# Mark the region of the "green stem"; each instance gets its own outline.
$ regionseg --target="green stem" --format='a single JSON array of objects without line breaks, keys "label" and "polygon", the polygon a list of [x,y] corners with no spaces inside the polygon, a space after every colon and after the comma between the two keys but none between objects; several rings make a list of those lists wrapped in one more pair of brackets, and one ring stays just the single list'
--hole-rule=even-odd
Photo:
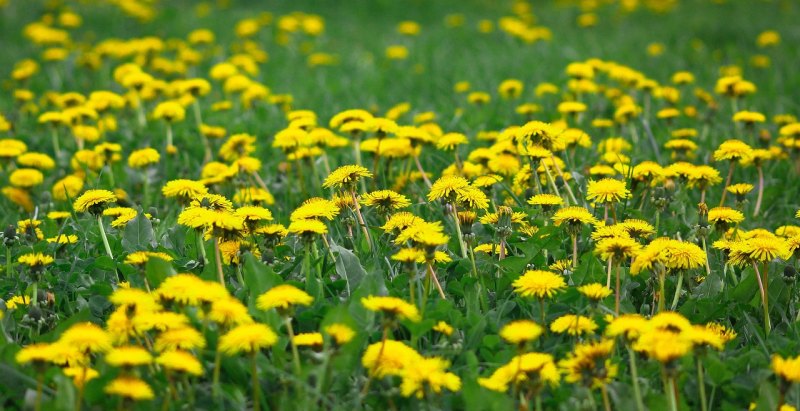
[{"label": "green stem", "polygon": [[415,306],[415,283],[416,271],[414,270],[409,270],[409,287],[410,303]]},{"label": "green stem", "polygon": [[634,392],[637,407],[637,411],[643,411],[645,410],[642,398],[640,386],[638,378],[638,370],[636,360],[636,352],[628,344],[626,347],[628,351],[629,355],[629,361]]},{"label": "green stem", "polygon": [[325,389],[325,385],[331,362],[331,358],[334,354],[333,351],[326,351],[322,362],[320,366],[320,370],[316,388],[317,398],[322,397]]},{"label": "green stem", "polygon": [[702,360],[698,355],[697,360],[697,373],[699,393],[701,406],[701,411],[707,411],[708,407],[707,402],[704,379],[704,368],[702,362]]},{"label": "green stem", "polygon": [[464,241],[460,224],[458,217],[458,213],[456,204],[454,201],[452,204],[453,214],[452,212],[455,225],[462,258],[467,258],[467,253],[466,246]]},{"label": "green stem", "polygon": [[38,304],[38,281],[33,281],[32,285],[31,296],[31,302],[30,302],[32,306],[37,306]]},{"label": "green stem", "polygon": [[10,278],[12,275],[12,257],[11,248],[10,246],[6,246],[6,276]]},{"label": "green stem", "polygon": [[621,264],[616,264],[616,277],[615,300],[615,313],[618,317],[620,311],[620,307],[621,285]]},{"label": "green stem", "polygon": [[371,252],[372,248],[372,241],[369,232],[369,230],[362,215],[360,205],[356,195],[355,190],[351,190],[351,194],[354,204],[354,206],[358,221],[367,240],[368,248]]},{"label": "green stem", "polygon": [[667,377],[667,390],[666,394],[669,399],[670,411],[678,411],[677,399],[675,393],[675,381],[673,377]]},{"label": "green stem", "polygon": [[82,404],[84,395],[84,391],[86,382],[87,366],[83,365],[82,368],[80,384],[77,388],[78,391],[77,394],[75,409],[79,411],[82,409]]},{"label": "green stem", "polygon": [[735,161],[731,161],[728,174],[725,183],[725,185],[722,190],[722,194],[719,206],[723,206],[726,198],[727,190],[727,189],[730,185],[733,175],[735,167]]},{"label": "green stem", "polygon": [[601,387],[601,392],[605,411],[611,411],[611,406],[608,394],[606,385],[604,383]]},{"label": "green stem", "polygon": [[57,128],[55,127],[51,127],[51,135],[52,143],[54,151],[56,158],[58,158],[60,153],[60,147]]},{"label": "green stem", "polygon": [[170,122],[167,123],[166,145],[165,154],[169,154],[169,148],[173,146],[173,131],[172,126]]},{"label": "green stem", "polygon": [[680,271],[679,274],[678,281],[676,287],[676,289],[671,306],[671,311],[674,311],[677,307],[680,296],[682,290],[684,275],[683,271]]},{"label": "green stem", "polygon": [[703,250],[706,256],[705,261],[705,266],[707,275],[711,275],[711,271],[709,263],[709,257],[707,248],[707,244],[705,236],[704,235],[701,239]]},{"label": "green stem", "polygon": [[573,253],[572,258],[572,265],[573,269],[577,268],[578,262],[578,249],[577,238],[577,234],[573,234],[571,235],[572,245],[572,249]]},{"label": "green stem", "polygon": [[201,231],[196,231],[196,239],[198,251],[197,257],[199,258],[204,267],[208,262],[204,245],[203,235]]},{"label": "green stem", "polygon": [[100,233],[104,246],[106,252],[109,257],[113,260],[113,254],[110,247],[107,236],[105,232],[102,218],[102,214],[97,216],[97,221]]},{"label": "green stem", "polygon": [[756,263],[753,263],[753,266],[760,290],[761,294],[762,301],[762,305],[764,316],[764,321],[765,335],[769,336],[771,329],[771,323],[769,314],[768,299],[768,286],[767,282],[766,271],[763,276],[758,268]]},{"label": "green stem", "polygon": [[293,361],[296,374],[299,379],[301,375],[301,366],[298,349],[294,341],[295,334],[293,328],[291,321],[291,317],[286,316],[284,319],[287,328],[287,332],[289,336],[291,349],[292,349]]},{"label": "green stem", "polygon": [[658,274],[659,284],[659,293],[658,308],[658,312],[663,312],[665,309],[665,278],[666,274],[664,270],[660,269]]},{"label": "green stem", "polygon": [[244,280],[242,272],[242,268],[241,264],[236,264],[235,269],[236,267],[236,272],[237,280],[242,288],[246,288],[245,280]]},{"label": "green stem", "polygon": [[219,245],[219,238],[215,237],[214,241],[215,263],[218,276],[218,280],[223,287],[225,286],[225,280],[223,272],[222,264],[222,260]]},{"label": "green stem", "polygon": [[212,393],[216,396],[220,394],[221,392],[219,384],[220,373],[221,361],[221,352],[218,346],[215,352],[215,357],[213,374],[212,381]]},{"label": "green stem", "polygon": [[43,393],[44,377],[44,372],[39,372],[37,376],[37,380],[36,397],[34,405],[34,411],[40,411],[41,409]]},{"label": "green stem", "polygon": [[144,178],[143,182],[142,205],[142,211],[147,212],[149,205],[149,193],[150,179],[147,170],[143,170],[143,174]]},{"label": "green stem", "polygon": [[257,357],[258,351],[254,350],[252,354],[251,361],[251,375],[253,390],[253,411],[260,411],[260,389],[258,376]]},{"label": "green stem", "polygon": [[484,312],[488,310],[488,304],[486,300],[486,288],[484,278],[479,274],[477,270],[475,256],[474,251],[471,245],[468,248],[470,259],[471,264],[473,269],[473,275],[478,279],[477,288],[481,308]]}]

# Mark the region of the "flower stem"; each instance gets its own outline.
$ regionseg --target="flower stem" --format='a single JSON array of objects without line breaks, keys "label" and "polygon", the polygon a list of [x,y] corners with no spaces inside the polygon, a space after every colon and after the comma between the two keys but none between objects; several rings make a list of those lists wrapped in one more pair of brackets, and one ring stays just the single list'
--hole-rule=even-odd
[{"label": "flower stem", "polygon": [[636,360],[636,353],[628,344],[627,348],[629,355],[629,360],[631,375],[636,403],[637,407],[637,411],[644,411],[645,409],[642,398],[640,385],[638,379],[638,370]]},{"label": "flower stem", "polygon": [[51,127],[51,135],[52,143],[54,151],[56,158],[58,158],[60,153],[60,147],[57,128],[55,126]]},{"label": "flower stem", "polygon": [[754,217],[758,215],[761,207],[763,197],[764,183],[764,178],[762,166],[759,165],[757,168],[758,176],[758,191],[756,203],[754,209],[753,215]]},{"label": "flower stem", "polygon": [[732,179],[735,167],[735,162],[731,161],[728,174],[726,180],[725,185],[722,190],[722,194],[719,206],[723,206],[726,198],[727,191],[728,185],[729,187],[732,180]]},{"label": "flower stem", "polygon": [[541,323],[543,326],[547,324],[546,320],[546,316],[544,298],[539,298],[540,307],[540,311]]},{"label": "flower stem", "polygon": [[204,245],[205,245],[202,232],[197,231],[196,238],[198,253],[197,257],[199,258],[204,267],[208,262]]},{"label": "flower stem", "polygon": [[203,135],[201,130],[202,122],[200,107],[197,99],[194,99],[192,103],[196,124],[197,129],[204,146],[204,159],[203,164],[207,163],[211,160],[212,152],[209,140],[205,135]]},{"label": "flower stem", "polygon": [[6,275],[7,277],[11,277],[12,273],[12,257],[11,248],[10,246],[6,246],[6,262],[5,266],[6,270]]},{"label": "flower stem", "polygon": [[221,352],[218,345],[215,351],[215,357],[213,373],[212,382],[212,392],[214,396],[218,396],[221,392],[219,384],[220,373],[221,361]]},{"label": "flower stem", "polygon": [[214,241],[215,263],[219,282],[225,287],[225,281],[223,272],[221,255],[220,251],[219,242],[219,238],[215,237]]},{"label": "flower stem", "polygon": [[702,362],[702,360],[698,355],[697,360],[697,372],[698,384],[701,407],[701,411],[707,411],[708,406],[707,405],[706,393],[705,389],[704,378],[704,368]]},{"label": "flower stem", "polygon": [[621,285],[621,264],[616,264],[616,277],[615,300],[615,313],[618,317],[620,311],[620,307]]},{"label": "flower stem", "polygon": [[37,306],[38,304],[38,281],[33,281],[32,285],[31,294],[31,300],[30,302],[32,306]]},{"label": "flower stem", "polygon": [[253,388],[253,411],[260,411],[260,388],[258,376],[257,357],[258,351],[254,350],[252,353],[251,362],[251,376]]},{"label": "flower stem", "polygon": [[771,330],[771,323],[769,315],[768,300],[767,292],[768,292],[766,280],[766,277],[762,278],[762,275],[757,266],[757,264],[753,263],[753,266],[760,290],[761,294],[762,301],[762,305],[764,316],[764,322],[765,334],[768,336]]},{"label": "flower stem", "polygon": [[577,236],[578,235],[574,234],[572,236],[571,234],[572,240],[572,249],[573,253],[572,258],[572,266],[573,268],[577,268],[578,260],[578,253]]},{"label": "flower stem", "polygon": [[357,217],[358,221],[367,240],[368,248],[371,252],[372,248],[372,241],[369,232],[369,230],[362,215],[359,203],[355,193],[355,190],[351,190],[351,194],[354,204],[355,210]]},{"label": "flower stem", "polygon": [[674,311],[676,309],[680,296],[682,290],[684,275],[683,271],[682,270],[679,274],[678,281],[676,287],[676,289],[671,306],[671,311]]},{"label": "flower stem", "polygon": [[166,145],[165,154],[169,154],[169,150],[173,145],[173,130],[171,125],[168,121],[167,126],[166,141]]},{"label": "flower stem", "polygon": [[455,224],[462,258],[467,258],[467,253],[466,246],[464,241],[460,224],[458,217],[458,213],[456,205],[454,201],[452,204],[454,224]]},{"label": "flower stem", "polygon": [[142,204],[142,212],[146,212],[149,206],[149,193],[150,179],[146,169],[143,173],[144,179],[143,183]]},{"label": "flower stem", "polygon": [[287,316],[284,319],[287,328],[287,332],[289,336],[290,340],[290,344],[292,351],[294,367],[298,378],[300,377],[301,371],[301,365],[298,350],[294,340],[295,335],[291,321],[291,317]]},{"label": "flower stem", "polygon": [[37,381],[36,396],[34,406],[34,411],[40,411],[41,409],[43,393],[44,377],[44,372],[40,371],[37,376]]},{"label": "flower stem", "polygon": [[660,269],[658,274],[659,280],[659,293],[658,308],[658,312],[663,312],[665,309],[665,278],[666,274],[663,269]]},{"label": "flower stem", "polygon": [[611,411],[611,406],[607,390],[607,388],[606,384],[602,384],[604,385],[601,385],[601,392],[605,411]]},{"label": "flower stem", "polygon": [[667,390],[666,394],[669,398],[670,410],[673,411],[678,411],[677,399],[675,389],[675,382],[674,377],[667,377]]},{"label": "flower stem", "polygon": [[706,255],[705,262],[705,266],[707,275],[711,275],[711,270],[710,268],[708,255],[707,244],[705,236],[704,235],[701,239],[703,250]]},{"label": "flower stem", "polygon": [[437,277],[430,261],[427,264],[428,271],[431,278],[436,286],[441,298],[446,301],[446,297],[442,287]]},{"label": "flower stem", "polygon": [[107,236],[105,232],[101,214],[97,216],[97,221],[100,233],[104,246],[106,252],[109,257],[113,260],[113,256],[108,240]]},{"label": "flower stem", "polygon": [[432,185],[425,172],[420,162],[419,157],[418,155],[414,155],[414,160],[417,168],[420,173],[425,184],[429,189]]}]

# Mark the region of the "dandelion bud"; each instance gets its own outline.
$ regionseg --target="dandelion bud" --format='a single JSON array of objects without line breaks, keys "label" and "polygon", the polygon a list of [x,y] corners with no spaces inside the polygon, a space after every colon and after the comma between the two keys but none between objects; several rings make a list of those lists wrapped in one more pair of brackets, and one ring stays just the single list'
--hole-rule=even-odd
[{"label": "dandelion bud", "polygon": [[4,231],[3,232],[3,239],[6,246],[10,246],[13,242],[17,240],[17,236],[16,227],[13,225],[8,225]]},{"label": "dandelion bud", "polygon": [[43,314],[41,308],[37,305],[33,305],[31,304],[27,314],[34,322],[38,322],[43,318]]},{"label": "dandelion bud", "polygon": [[792,266],[788,265],[784,267],[783,274],[785,279],[788,280],[794,281],[796,277],[797,273],[796,269]]}]

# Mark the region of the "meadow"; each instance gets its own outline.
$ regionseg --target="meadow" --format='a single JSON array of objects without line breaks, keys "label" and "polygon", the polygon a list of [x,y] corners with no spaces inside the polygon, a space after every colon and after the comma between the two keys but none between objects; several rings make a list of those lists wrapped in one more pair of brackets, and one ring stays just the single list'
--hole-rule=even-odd
[{"label": "meadow", "polygon": [[790,0],[314,1],[0,0],[0,314],[0,409],[63,410],[327,409],[526,410],[794,410],[800,407],[800,296],[797,285],[800,250],[800,101],[799,3]]}]

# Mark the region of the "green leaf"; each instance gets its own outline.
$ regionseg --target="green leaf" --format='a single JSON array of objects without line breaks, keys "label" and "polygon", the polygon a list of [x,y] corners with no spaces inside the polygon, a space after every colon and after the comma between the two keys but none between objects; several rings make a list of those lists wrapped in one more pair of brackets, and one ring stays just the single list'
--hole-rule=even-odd
[{"label": "green leaf", "polygon": [[103,255],[96,258],[92,264],[93,267],[104,271],[116,271],[116,265],[115,261],[106,255]]},{"label": "green leaf", "polygon": [[737,284],[732,293],[732,298],[741,303],[747,303],[751,301],[753,297],[758,291],[758,285],[754,270],[749,268],[744,270],[744,274],[739,284]]},{"label": "green leaf", "polygon": [[141,212],[137,216],[126,225],[123,233],[122,244],[123,249],[127,252],[133,252],[148,249],[156,248],[157,244],[154,235],[152,224],[149,219],[145,217]]},{"label": "green leaf", "polygon": [[164,279],[168,277],[177,274],[171,263],[158,258],[152,258],[148,260],[145,269],[145,275],[148,281],[150,288],[153,289],[159,286]]},{"label": "green leaf", "polygon": [[249,253],[244,256],[243,274],[245,283],[250,291],[250,295],[258,296],[273,287],[283,282],[282,278],[274,272],[272,268],[258,260],[256,257]]},{"label": "green leaf", "polygon": [[335,253],[336,257],[335,265],[336,269],[336,273],[347,281],[347,296],[349,297],[354,289],[358,288],[362,281],[368,274],[355,254],[348,250],[336,244],[331,244],[331,250]]},{"label": "green leaf", "polygon": [[779,393],[777,387],[772,382],[765,380],[759,385],[759,396],[756,405],[756,410],[761,411],[776,410],[777,406]]}]

